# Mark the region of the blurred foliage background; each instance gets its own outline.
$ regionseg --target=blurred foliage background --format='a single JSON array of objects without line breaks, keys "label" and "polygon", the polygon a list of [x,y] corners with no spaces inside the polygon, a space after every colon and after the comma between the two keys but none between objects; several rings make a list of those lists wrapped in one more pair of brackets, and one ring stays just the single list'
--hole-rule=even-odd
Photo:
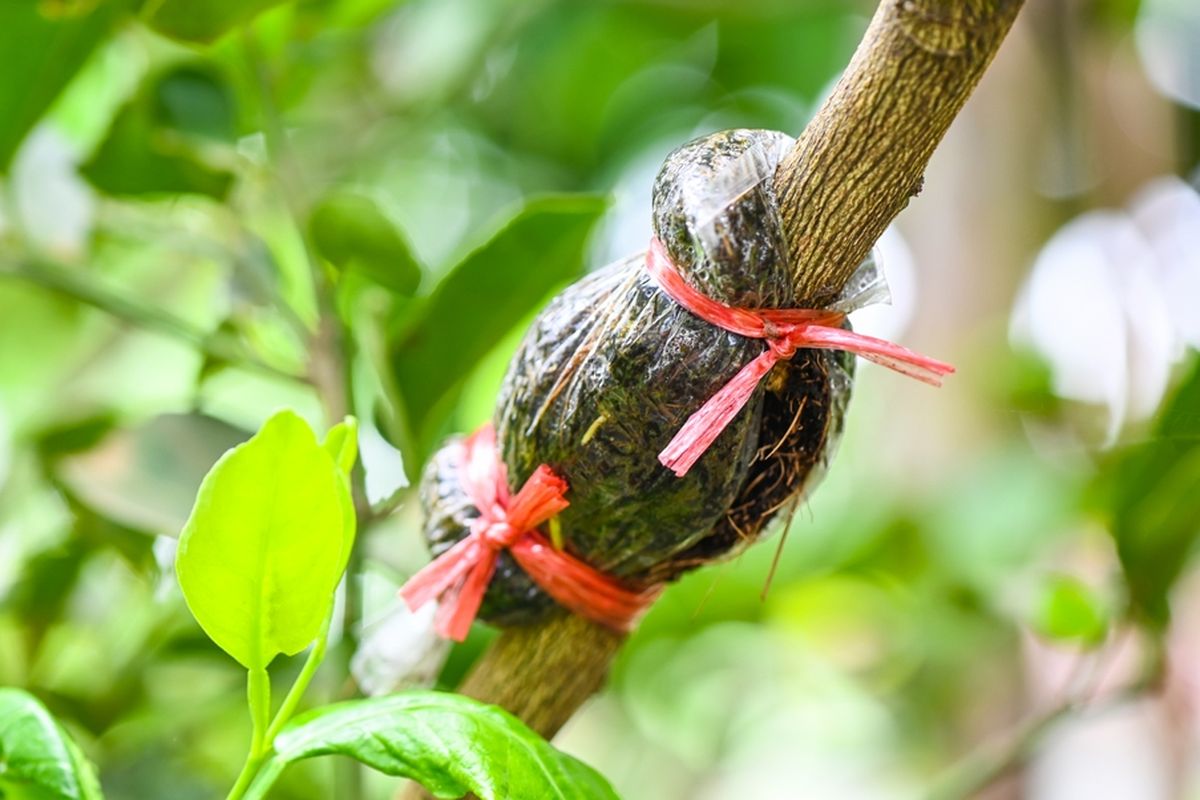
[{"label": "blurred foliage background", "polygon": [[[395,588],[425,560],[411,482],[440,438],[486,420],[509,354],[544,299],[588,269],[645,246],[650,182],[666,152],[692,136],[735,125],[799,132],[854,49],[874,4],[791,0],[291,0],[5,0],[0,10],[0,684],[27,687],[50,705],[98,762],[110,798],[210,798],[228,788],[248,739],[240,671],[189,620],[171,569],[174,541],[206,468],[281,405],[295,408],[321,430],[350,411],[364,420],[358,502],[363,531],[343,598],[337,644],[315,691],[328,700],[425,680],[452,687],[492,634],[483,628],[448,656],[394,600]],[[939,393],[863,365],[843,447],[824,485],[778,538],[731,563],[700,570],[670,589],[625,649],[610,685],[559,737],[559,744],[602,770],[626,798],[898,798],[966,795],[987,782],[987,798],[1200,798],[1200,582],[1190,564],[1200,526],[1200,370],[1200,200],[1188,182],[1200,161],[1200,8],[1188,0],[1033,0],[929,169],[924,190],[881,243],[896,303],[856,316],[856,326],[957,363],[960,373]],[[313,763],[286,774],[279,798],[385,798],[395,787],[348,764]]]}]

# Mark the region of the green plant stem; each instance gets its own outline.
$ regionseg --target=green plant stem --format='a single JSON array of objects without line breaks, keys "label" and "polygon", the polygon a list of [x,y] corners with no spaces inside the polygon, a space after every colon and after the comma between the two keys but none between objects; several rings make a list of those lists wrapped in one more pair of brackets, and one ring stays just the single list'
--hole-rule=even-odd
[{"label": "green plant stem", "polygon": [[227,796],[225,800],[241,800],[245,794],[266,758],[266,753],[256,756],[249,754],[233,787]]},{"label": "green plant stem", "polygon": [[293,714],[324,658],[333,611],[332,602],[329,612],[301,670],[273,719],[270,716],[270,679],[265,669],[250,670],[248,674],[248,699],[253,725],[252,744],[246,760],[238,777],[226,800],[241,800],[272,751],[275,738]]},{"label": "green plant stem", "polygon": [[265,736],[268,747],[272,745],[280,730],[290,719],[324,658],[331,621],[333,603],[330,610],[300,672],[266,731]]},{"label": "green plant stem", "polygon": [[0,265],[0,276],[22,280],[108,314],[135,327],[161,334],[185,343],[211,358],[263,373],[292,380],[302,380],[303,376],[275,367],[258,359],[227,338],[210,335],[185,320],[159,308],[128,297],[82,277],[66,267],[43,260],[25,260]]},{"label": "green plant stem", "polygon": [[267,734],[270,717],[270,678],[265,668],[251,669],[248,674],[248,699],[253,725],[252,754],[259,755],[267,749],[269,740]]},{"label": "green plant stem", "polygon": [[271,737],[268,736],[270,713],[270,678],[265,668],[248,669],[247,695],[252,724],[252,732],[251,745],[242,769],[225,800],[240,800],[243,796],[269,753]]}]

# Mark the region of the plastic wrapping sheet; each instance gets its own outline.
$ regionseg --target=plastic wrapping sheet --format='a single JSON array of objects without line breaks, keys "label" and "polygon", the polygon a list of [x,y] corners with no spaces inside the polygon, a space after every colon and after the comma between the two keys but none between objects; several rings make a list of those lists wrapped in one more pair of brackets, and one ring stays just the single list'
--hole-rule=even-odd
[{"label": "plastic wrapping sheet", "polygon": [[[643,253],[609,265],[562,291],[537,317],[510,365],[497,402],[494,422],[512,485],[518,486],[542,463],[568,481],[570,506],[559,515],[564,546],[574,555],[636,587],[671,580],[690,568],[734,554],[760,536],[769,520],[803,496],[823,470],[842,428],[842,416],[852,385],[854,357],[843,352],[804,350],[773,368],[749,402],[684,478],[660,465],[656,456],[687,418],[764,347],[763,341],[734,335],[695,316],[664,294],[647,272]],[[690,142],[669,155],[654,188],[654,227],[682,276],[692,287],[721,302],[750,308],[794,306],[790,267],[774,195],[774,169],[792,143],[783,133],[734,129]],[[427,537],[435,556],[466,535],[475,510],[456,481],[453,461],[444,450],[432,458],[422,485]],[[505,552],[484,602],[482,617],[502,625],[534,621],[555,607]],[[834,308],[847,312],[886,295],[881,275],[870,258],[858,270]]]}]

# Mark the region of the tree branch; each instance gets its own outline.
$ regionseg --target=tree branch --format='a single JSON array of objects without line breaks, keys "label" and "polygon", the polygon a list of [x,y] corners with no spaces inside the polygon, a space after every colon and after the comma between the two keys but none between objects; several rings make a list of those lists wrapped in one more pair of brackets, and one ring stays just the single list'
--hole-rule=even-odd
[{"label": "tree branch", "polygon": [[571,716],[578,707],[604,685],[610,663],[627,637],[574,615],[565,614],[542,624],[506,630],[478,662],[460,689],[462,694],[507,708],[544,736],[553,736]]},{"label": "tree branch", "polygon": [[[1022,0],[883,0],[842,79],[777,170],[776,185],[793,264],[797,299],[804,305],[817,305],[832,300],[885,228],[921,187],[922,175],[930,156],[994,55],[1016,16]],[[553,736],[580,703],[600,684],[622,639],[577,618],[564,618],[539,626],[506,630],[469,676],[464,693],[504,706],[547,737]]]},{"label": "tree branch", "polygon": [[799,305],[820,307],[832,300],[887,226],[922,187],[924,170],[933,152],[995,54],[1021,6],[1021,0],[884,0],[842,78],[778,169],[776,179],[781,219],[788,239]]}]

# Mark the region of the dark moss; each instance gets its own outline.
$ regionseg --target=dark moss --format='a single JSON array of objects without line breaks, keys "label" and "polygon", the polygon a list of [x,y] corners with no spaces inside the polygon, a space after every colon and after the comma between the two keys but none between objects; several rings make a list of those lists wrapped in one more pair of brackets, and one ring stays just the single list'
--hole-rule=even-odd
[{"label": "dark moss", "polygon": [[[661,466],[656,457],[686,419],[764,348],[763,342],[733,335],[692,315],[658,290],[639,256],[609,266],[566,289],[538,316],[513,359],[498,399],[495,420],[499,444],[515,490],[539,464],[547,464],[570,483],[570,506],[560,516],[566,549],[602,570],[637,584],[669,580],[697,565],[722,558],[758,537],[769,520],[804,488],[809,477],[819,472],[848,397],[850,356],[803,350],[791,362],[778,365],[747,405],[683,479]],[[732,130],[684,145],[667,159],[654,188],[654,225],[686,279],[701,291],[724,302],[752,306],[787,306],[793,297],[769,181],[751,181],[737,171],[774,164],[787,140],[781,133]],[[426,533],[435,555],[465,535],[474,512],[457,483],[445,452],[434,457],[423,480],[422,498],[428,515]],[[485,600],[482,617],[503,625],[536,620],[556,607],[505,554]],[[713,185],[737,192],[720,215],[711,218]]]}]

